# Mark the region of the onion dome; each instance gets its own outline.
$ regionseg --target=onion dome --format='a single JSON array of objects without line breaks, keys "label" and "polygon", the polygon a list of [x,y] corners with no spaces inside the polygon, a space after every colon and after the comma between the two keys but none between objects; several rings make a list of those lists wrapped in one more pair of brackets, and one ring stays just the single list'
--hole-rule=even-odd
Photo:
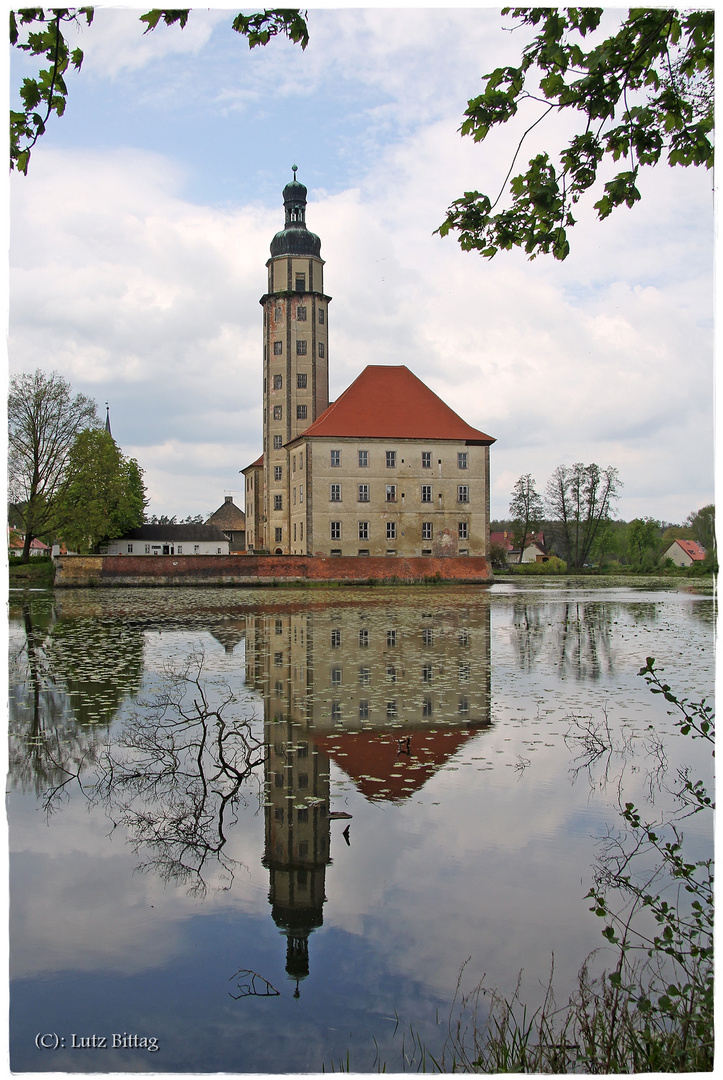
[{"label": "onion dome", "polygon": [[285,212],[285,228],[275,235],[270,246],[271,256],[299,255],[320,257],[320,238],[306,228],[305,219],[307,188],[296,179],[297,166],[293,165],[294,179],[285,186],[283,193]]}]

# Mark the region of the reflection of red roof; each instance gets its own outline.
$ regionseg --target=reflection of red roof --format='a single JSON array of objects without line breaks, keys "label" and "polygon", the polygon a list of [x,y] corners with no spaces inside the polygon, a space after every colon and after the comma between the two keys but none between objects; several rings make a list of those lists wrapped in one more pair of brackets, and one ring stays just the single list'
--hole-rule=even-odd
[{"label": "reflection of red roof", "polygon": [[399,438],[460,441],[488,445],[495,441],[492,437],[470,426],[405,366],[368,365],[345,391],[303,433],[303,438],[314,436],[327,437]]},{"label": "reflection of red roof", "polygon": [[[369,801],[400,801],[420,790],[431,776],[456,753],[469,737],[478,733],[474,727],[455,727],[448,725],[432,729],[418,728],[399,728],[383,732],[373,731],[331,733],[327,735],[314,735],[314,744],[345,772]],[[410,753],[399,752],[400,744],[404,749],[406,737],[410,736]]]},{"label": "reflection of red roof", "polygon": [[705,550],[697,541],[677,538],[679,539],[674,540],[693,561],[700,561],[705,559],[706,555]]}]

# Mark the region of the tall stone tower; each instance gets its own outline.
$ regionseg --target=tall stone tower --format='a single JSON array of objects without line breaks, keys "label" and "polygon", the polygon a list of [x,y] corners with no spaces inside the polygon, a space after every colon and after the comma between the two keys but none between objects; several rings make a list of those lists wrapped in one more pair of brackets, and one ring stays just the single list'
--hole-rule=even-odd
[{"label": "tall stone tower", "polygon": [[288,459],[285,444],[303,432],[328,407],[328,305],[331,298],[324,294],[320,239],[307,228],[305,220],[307,188],[297,180],[294,166],[294,178],[284,189],[285,225],[271,241],[267,293],[259,300],[263,307],[264,343],[263,386],[264,545],[270,552],[289,553],[289,503],[290,493]]}]

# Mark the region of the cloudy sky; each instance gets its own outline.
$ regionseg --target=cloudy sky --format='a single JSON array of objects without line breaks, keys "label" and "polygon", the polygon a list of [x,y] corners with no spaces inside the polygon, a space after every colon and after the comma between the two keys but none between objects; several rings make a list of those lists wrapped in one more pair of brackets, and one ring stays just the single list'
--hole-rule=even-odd
[{"label": "cloudy sky", "polygon": [[[321,237],[330,310],[330,396],[335,398],[368,363],[405,364],[469,422],[492,435],[492,517],[506,516],[513,483],[529,471],[542,492],[555,466],[580,461],[616,466],[624,484],[617,514],[677,521],[713,499],[713,180],[705,170],[657,168],[642,178],[643,202],[600,223],[582,206],[566,262],[502,252],[490,262],[434,234],[452,200],[467,190],[497,192],[521,131],[501,131],[480,145],[458,135],[466,100],[481,91],[481,76],[503,63],[515,63],[527,38],[494,8],[344,8],[310,11],[307,51],[280,39],[253,51],[231,29],[228,9],[194,10],[185,29],[161,27],[144,37],[138,9],[98,7],[93,25],[77,34],[86,58],[81,72],[69,74],[67,115],[53,120],[32,154],[28,176],[11,175],[9,372],[55,369],[111,411],[114,438],[144,468],[152,514],[210,514],[229,492],[243,506],[242,470],[261,451],[261,309],[270,239],[283,224],[282,190],[295,163],[310,193],[306,224]],[[563,129],[539,125],[527,156],[556,140]],[[23,56],[10,65],[14,86],[31,67]]]}]

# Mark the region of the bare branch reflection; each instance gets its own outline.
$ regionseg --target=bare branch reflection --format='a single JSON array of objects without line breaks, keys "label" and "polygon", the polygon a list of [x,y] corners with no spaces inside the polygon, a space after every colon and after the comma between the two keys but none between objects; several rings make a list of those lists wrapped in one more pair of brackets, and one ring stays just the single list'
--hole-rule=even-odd
[{"label": "bare branch reflection", "polygon": [[257,738],[252,729],[253,716],[231,716],[238,699],[228,686],[210,683],[204,676],[204,653],[195,651],[179,668],[165,668],[163,689],[126,723],[117,742],[106,750],[93,797],[103,804],[111,820],[125,829],[134,852],[144,856],[138,870],[157,872],[163,881],[188,884],[190,895],[205,896],[211,867],[220,872],[221,888],[230,888],[238,862],[226,852],[228,829],[234,824],[239,806],[246,801],[245,783],[265,757],[263,736]]}]

